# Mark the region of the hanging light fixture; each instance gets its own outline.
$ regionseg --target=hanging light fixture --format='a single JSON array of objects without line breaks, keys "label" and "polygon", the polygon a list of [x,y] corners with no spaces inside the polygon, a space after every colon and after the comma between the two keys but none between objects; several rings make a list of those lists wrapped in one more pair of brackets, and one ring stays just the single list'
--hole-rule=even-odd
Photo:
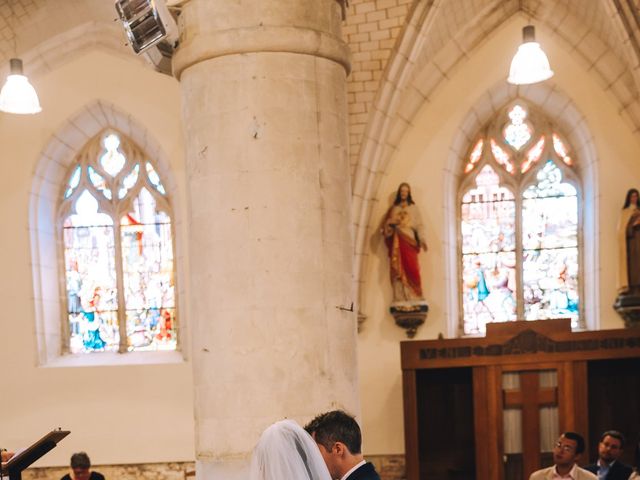
[{"label": "hanging light fixture", "polygon": [[10,73],[7,78],[5,83],[0,92],[0,111],[17,114],[34,114],[42,111],[36,91],[27,78],[23,73],[23,67],[22,60],[17,58],[12,58],[10,61]]},{"label": "hanging light fixture", "polygon": [[507,81],[512,84],[518,85],[531,84],[543,81],[552,77],[554,73],[551,69],[547,56],[540,46],[535,40],[535,29],[533,25],[528,25],[523,28],[523,42],[519,47],[511,63],[509,75]]}]

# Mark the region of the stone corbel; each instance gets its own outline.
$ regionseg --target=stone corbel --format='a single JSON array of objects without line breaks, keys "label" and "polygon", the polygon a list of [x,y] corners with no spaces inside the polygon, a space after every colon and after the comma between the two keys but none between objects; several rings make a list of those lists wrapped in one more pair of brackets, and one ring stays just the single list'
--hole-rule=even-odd
[{"label": "stone corbel", "polygon": [[414,338],[418,328],[425,322],[429,308],[427,302],[423,300],[414,301],[396,302],[391,304],[389,311],[394,318],[397,325],[400,327],[405,329],[407,337],[411,339]]}]

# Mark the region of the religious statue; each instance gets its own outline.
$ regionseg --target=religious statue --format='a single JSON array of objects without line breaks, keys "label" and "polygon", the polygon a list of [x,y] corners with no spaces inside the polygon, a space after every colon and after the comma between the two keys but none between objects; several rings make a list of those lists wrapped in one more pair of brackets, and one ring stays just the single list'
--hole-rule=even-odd
[{"label": "religious statue", "polygon": [[628,326],[639,324],[640,320],[640,194],[637,189],[633,188],[627,191],[624,205],[619,220],[617,233],[618,249],[617,289],[619,294],[614,307],[625,320]]},{"label": "religious statue", "polygon": [[[420,324],[424,322],[428,308],[423,296],[420,271],[419,257],[420,249],[427,250],[427,245],[420,213],[412,198],[409,183],[400,183],[394,201],[386,213],[382,223],[381,229],[388,251],[390,262],[390,278],[393,291],[393,302],[390,309],[398,324],[406,328],[411,328],[407,334],[412,337]],[[399,322],[398,313],[403,317]]]},{"label": "religious statue", "polygon": [[618,271],[618,281],[617,285],[619,293],[625,293],[640,288],[640,197],[637,189],[630,189],[627,193],[625,201],[618,224],[618,244],[619,248]]}]

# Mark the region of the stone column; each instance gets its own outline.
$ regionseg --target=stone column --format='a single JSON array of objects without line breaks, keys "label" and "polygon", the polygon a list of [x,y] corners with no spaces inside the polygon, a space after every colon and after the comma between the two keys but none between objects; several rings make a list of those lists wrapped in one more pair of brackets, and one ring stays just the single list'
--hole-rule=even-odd
[{"label": "stone column", "polygon": [[346,77],[349,66],[348,48],[341,39],[341,4],[335,0],[192,0],[184,3],[180,19],[181,42],[173,60],[175,74],[181,82],[187,158],[189,202],[189,325],[191,332],[194,371],[197,477],[219,479],[246,478],[249,456],[264,427],[287,416],[303,423],[319,412],[341,407],[357,414],[359,407],[356,360],[356,319],[352,306],[352,249],[346,108]]}]

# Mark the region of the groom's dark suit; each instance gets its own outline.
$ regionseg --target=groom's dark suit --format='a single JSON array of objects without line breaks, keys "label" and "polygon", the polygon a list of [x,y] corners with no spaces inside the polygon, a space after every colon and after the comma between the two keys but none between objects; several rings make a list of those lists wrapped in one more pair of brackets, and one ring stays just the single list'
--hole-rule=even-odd
[{"label": "groom's dark suit", "polygon": [[380,478],[376,471],[374,467],[371,463],[365,463],[349,475],[345,480],[380,480]]},{"label": "groom's dark suit", "polygon": [[[628,480],[628,479],[632,472],[632,468],[626,464],[616,461],[611,466],[605,480]],[[581,467],[597,475],[598,466],[594,463],[583,467]]]}]

